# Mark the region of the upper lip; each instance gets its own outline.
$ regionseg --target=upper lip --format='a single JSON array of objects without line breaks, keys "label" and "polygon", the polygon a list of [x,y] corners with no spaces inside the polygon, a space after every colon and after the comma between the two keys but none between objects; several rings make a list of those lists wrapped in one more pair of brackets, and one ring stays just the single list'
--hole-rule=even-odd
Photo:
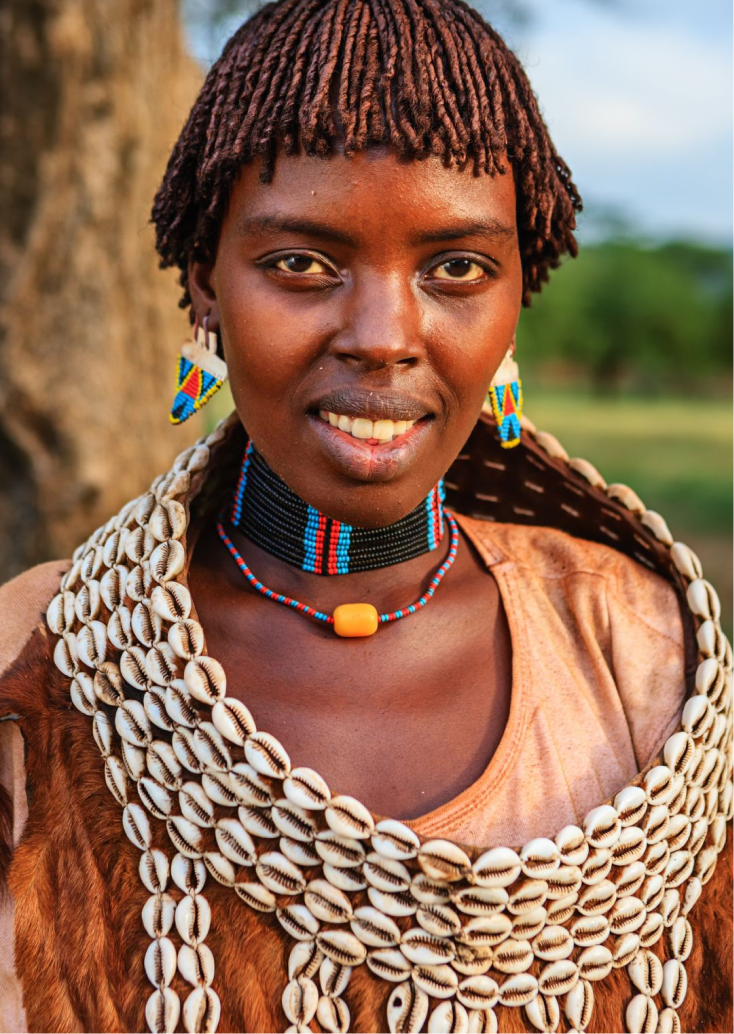
[{"label": "upper lip", "polygon": [[353,417],[364,417],[373,421],[382,419],[396,421],[404,420],[416,421],[429,414],[431,408],[417,398],[394,391],[374,389],[343,388],[334,390],[318,399],[313,405],[312,409]]}]

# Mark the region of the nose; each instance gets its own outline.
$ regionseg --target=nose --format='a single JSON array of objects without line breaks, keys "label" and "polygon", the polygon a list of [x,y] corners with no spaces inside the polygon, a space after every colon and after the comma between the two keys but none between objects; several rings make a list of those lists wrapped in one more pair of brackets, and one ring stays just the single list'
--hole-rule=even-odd
[{"label": "nose", "polygon": [[377,274],[362,278],[354,285],[344,309],[344,323],[338,334],[332,340],[332,350],[341,361],[374,370],[389,367],[412,367],[419,362],[423,354],[417,301],[411,286],[401,276]]}]

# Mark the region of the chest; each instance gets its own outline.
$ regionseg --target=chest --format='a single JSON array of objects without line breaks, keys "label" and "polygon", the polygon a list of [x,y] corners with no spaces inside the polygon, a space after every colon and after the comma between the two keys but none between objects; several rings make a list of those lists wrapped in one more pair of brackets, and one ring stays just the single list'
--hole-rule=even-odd
[{"label": "chest", "polygon": [[454,797],[478,778],[495,752],[506,723],[511,695],[511,651],[509,631],[496,586],[485,570],[476,605],[468,606],[461,592],[447,593],[415,616],[379,629],[370,639],[344,640],[297,614],[255,596],[241,596],[235,609],[201,583],[196,597],[199,616],[207,635],[207,650],[221,661],[228,673],[228,694],[246,702],[258,726],[278,736],[295,764],[315,768],[337,791],[355,796],[376,813],[410,819],[434,809]]}]

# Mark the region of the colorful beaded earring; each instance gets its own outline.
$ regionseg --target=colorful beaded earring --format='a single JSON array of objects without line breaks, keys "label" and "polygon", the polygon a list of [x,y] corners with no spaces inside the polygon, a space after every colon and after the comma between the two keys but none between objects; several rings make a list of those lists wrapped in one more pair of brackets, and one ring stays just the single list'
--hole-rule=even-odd
[{"label": "colorful beaded earring", "polygon": [[209,331],[207,314],[202,327],[196,318],[192,338],[183,344],[178,360],[177,375],[177,389],[169,417],[172,424],[181,424],[205,405],[222,386],[228,377],[226,363],[217,354],[218,339],[216,332]]},{"label": "colorful beaded earring", "polygon": [[515,347],[515,337],[512,342],[493,378],[488,391],[488,397],[497,425],[500,442],[503,448],[510,448],[519,444],[521,431],[520,419],[522,414],[523,402],[522,384],[519,375],[518,365],[514,359]]}]

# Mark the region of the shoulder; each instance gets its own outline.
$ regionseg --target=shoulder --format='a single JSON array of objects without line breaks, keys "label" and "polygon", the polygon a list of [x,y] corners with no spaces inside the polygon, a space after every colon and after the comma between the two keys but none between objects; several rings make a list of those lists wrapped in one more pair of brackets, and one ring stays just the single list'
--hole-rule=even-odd
[{"label": "shoulder", "polygon": [[611,546],[579,538],[552,527],[491,522],[462,518],[462,524],[472,536],[489,564],[502,561],[508,562],[521,569],[526,577],[544,582],[553,596],[572,597],[591,594],[604,597],[607,608],[635,615],[654,633],[671,639],[682,647],[683,632],[678,599],[674,588],[666,578]]},{"label": "shoulder", "polygon": [[60,579],[71,563],[67,559],[40,564],[0,586],[0,627],[3,631],[0,641],[0,677],[10,669],[23,651],[36,628],[43,624],[47,606],[59,589]]}]

